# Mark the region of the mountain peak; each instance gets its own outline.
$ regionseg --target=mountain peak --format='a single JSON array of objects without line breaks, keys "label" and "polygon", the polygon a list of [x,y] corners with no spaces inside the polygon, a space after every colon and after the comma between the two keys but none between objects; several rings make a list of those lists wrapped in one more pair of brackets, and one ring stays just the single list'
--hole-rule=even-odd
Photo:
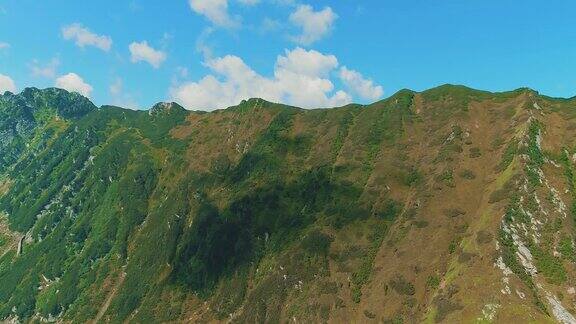
[{"label": "mountain peak", "polygon": [[176,111],[185,111],[187,110],[180,105],[174,102],[160,102],[156,104],[149,110],[149,115],[158,115],[164,113],[170,113]]},{"label": "mountain peak", "polygon": [[87,97],[75,92],[70,92],[66,90],[58,88],[52,88],[40,89],[32,87],[24,89],[21,93],[16,96],[23,100],[27,105],[37,109],[44,108],[53,108],[57,110],[59,115],[65,118],[78,118],[83,116],[92,111],[96,110],[97,108]]},{"label": "mountain peak", "polygon": [[262,108],[267,109],[303,109],[301,108],[292,106],[280,103],[272,102],[265,99],[259,98],[248,98],[250,99],[245,99],[241,101],[238,105],[229,107],[227,109],[246,111],[251,111]]}]

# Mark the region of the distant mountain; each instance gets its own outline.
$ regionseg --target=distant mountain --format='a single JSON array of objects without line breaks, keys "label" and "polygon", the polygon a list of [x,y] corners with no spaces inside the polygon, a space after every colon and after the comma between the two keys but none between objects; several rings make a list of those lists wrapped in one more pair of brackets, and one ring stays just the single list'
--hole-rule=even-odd
[{"label": "distant mountain", "polygon": [[26,89],[21,93],[0,95],[0,321],[121,322],[344,322],[348,323],[481,322],[551,322],[574,323],[576,295],[576,99],[549,98],[527,88],[498,94],[447,84],[421,93],[405,90],[371,105],[353,105],[331,109],[305,110],[255,99],[212,113],[187,111],[176,103],[159,103],[148,111],[134,111],[111,106],[95,107],[87,98],[59,89]]}]

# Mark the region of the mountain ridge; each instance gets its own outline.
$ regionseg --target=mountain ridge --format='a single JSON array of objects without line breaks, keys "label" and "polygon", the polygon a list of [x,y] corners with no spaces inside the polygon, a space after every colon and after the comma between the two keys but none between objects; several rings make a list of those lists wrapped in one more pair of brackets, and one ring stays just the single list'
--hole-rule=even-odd
[{"label": "mountain ridge", "polygon": [[[520,92],[526,92],[545,97],[552,100],[563,100],[568,101],[575,100],[576,96],[570,97],[555,97],[543,95],[537,90],[527,87],[521,87],[513,90],[503,91],[492,91],[477,89],[461,84],[453,84],[447,83],[421,91],[417,91],[407,88],[398,90],[393,94],[386,98],[370,103],[365,104],[353,103],[338,107],[328,107],[307,109],[295,106],[285,105],[287,107],[292,107],[297,109],[310,110],[335,109],[351,106],[357,106],[357,107],[373,105],[379,102],[388,100],[400,94],[405,93],[423,94],[440,91],[453,91],[464,90],[473,93],[495,95],[508,95]],[[36,93],[46,91],[51,91],[63,93],[68,93],[78,97],[84,98],[90,101],[90,99],[78,93],[68,91],[64,89],[54,87],[42,89],[34,87],[26,87],[19,93],[15,94],[9,91],[0,96],[7,97],[12,97],[22,95],[26,97],[32,93]],[[256,104],[257,101],[261,101],[264,103],[278,105],[283,105],[285,104],[268,101],[262,98],[256,97],[242,100],[239,104],[223,108],[219,108],[214,111],[224,110],[237,107],[244,102]],[[161,101],[154,104],[149,108],[143,111],[149,111],[163,104],[174,104],[187,110],[187,111],[210,112],[209,111],[189,109],[176,102],[169,102]],[[98,108],[110,106],[105,104]],[[129,109],[127,108],[115,106],[124,109]],[[91,102],[92,105],[96,106]]]},{"label": "mountain ridge", "polygon": [[43,321],[228,322],[378,322],[532,321],[569,323],[574,319],[576,264],[575,198],[576,114],[572,100],[551,99],[526,88],[497,94],[458,86],[448,85],[421,92],[405,90],[373,104],[306,110],[251,98],[233,107],[208,113],[183,110],[178,104],[161,103],[144,112],[108,106],[93,109],[83,98],[55,90],[30,90],[17,108],[26,113],[13,115],[15,103],[0,99],[0,283],[0,320]]}]

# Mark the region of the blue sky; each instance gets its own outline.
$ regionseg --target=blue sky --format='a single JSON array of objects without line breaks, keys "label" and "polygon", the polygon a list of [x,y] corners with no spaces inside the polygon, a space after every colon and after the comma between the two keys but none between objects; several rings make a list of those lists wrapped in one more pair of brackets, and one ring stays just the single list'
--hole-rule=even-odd
[{"label": "blue sky", "polygon": [[44,87],[59,86],[88,95],[96,104],[114,104],[144,110],[159,101],[176,100],[191,109],[209,110],[234,104],[245,97],[259,97],[310,108],[341,105],[350,102],[367,103],[386,97],[403,88],[422,90],[446,83],[462,84],[481,89],[499,91],[528,86],[550,96],[571,97],[576,95],[576,24],[573,17],[576,7],[575,1],[449,0],[348,0],[330,1],[314,0],[126,0],[74,1],[0,0],[0,91],[11,90],[19,91],[28,86]]}]

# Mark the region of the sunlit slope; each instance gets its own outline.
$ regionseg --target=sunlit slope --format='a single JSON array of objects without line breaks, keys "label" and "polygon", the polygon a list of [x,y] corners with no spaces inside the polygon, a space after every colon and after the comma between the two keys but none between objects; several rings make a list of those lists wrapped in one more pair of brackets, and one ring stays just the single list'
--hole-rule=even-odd
[{"label": "sunlit slope", "polygon": [[251,98],[234,107],[210,113],[190,112],[175,104],[158,104],[149,111],[134,111],[108,106],[97,108],[82,96],[55,89],[27,89],[21,94],[0,96],[0,263],[0,319],[134,322],[186,321],[279,322],[452,322],[573,321],[575,290],[573,286],[575,272],[574,224],[576,101],[543,97],[527,88],[505,93],[492,93],[448,85],[420,93],[404,90],[385,100],[366,106],[355,105],[325,110],[304,110]]}]

